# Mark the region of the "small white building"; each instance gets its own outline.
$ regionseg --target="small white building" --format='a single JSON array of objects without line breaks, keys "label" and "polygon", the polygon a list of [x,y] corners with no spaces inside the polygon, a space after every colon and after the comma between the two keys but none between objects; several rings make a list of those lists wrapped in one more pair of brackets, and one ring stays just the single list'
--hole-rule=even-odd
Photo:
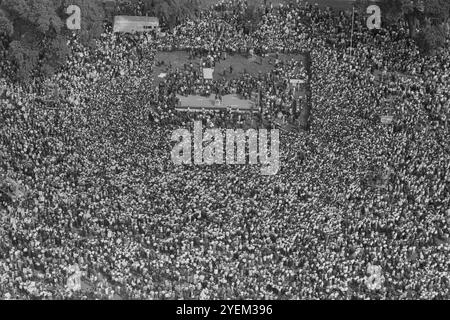
[{"label": "small white building", "polygon": [[113,32],[129,33],[140,32],[146,32],[155,31],[159,33],[160,29],[159,19],[155,17],[139,16],[115,16],[114,21]]}]

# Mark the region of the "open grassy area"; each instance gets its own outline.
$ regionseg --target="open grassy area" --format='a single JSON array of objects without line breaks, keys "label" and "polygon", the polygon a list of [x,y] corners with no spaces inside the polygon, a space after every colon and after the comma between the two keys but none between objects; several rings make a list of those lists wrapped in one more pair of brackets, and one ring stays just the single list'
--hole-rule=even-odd
[{"label": "open grassy area", "polygon": [[164,61],[164,64],[160,66],[155,65],[153,71],[155,81],[155,85],[159,85],[158,84],[165,79],[159,78],[158,79],[158,75],[162,73],[166,73],[170,70],[173,70],[177,68],[182,69],[184,64],[188,64],[192,62],[197,66],[199,61],[189,60],[189,53],[185,51],[175,51],[171,52],[161,51],[156,54],[155,58],[155,62]]},{"label": "open grassy area", "polygon": [[[227,80],[239,78],[244,72],[254,76],[258,75],[260,72],[264,74],[269,72],[273,69],[273,65],[275,61],[275,57],[271,55],[264,57],[257,57],[253,60],[241,54],[236,54],[234,55],[227,55],[226,60],[222,60],[216,64],[213,76],[215,80],[225,79]],[[182,69],[184,65],[192,63],[195,67],[199,67],[199,59],[189,60],[189,54],[185,51],[175,51],[171,52],[158,52],[155,61],[164,61],[164,64],[160,66],[155,66],[154,70],[155,84],[157,84],[164,79],[158,77],[159,74],[166,73],[171,69],[173,70],[177,68]],[[282,60],[295,59],[304,60],[303,56],[299,54],[279,54],[279,59]],[[232,66],[233,71],[230,75],[230,66]]]},{"label": "open grassy area", "polygon": [[[226,60],[223,60],[216,64],[216,66],[214,74],[214,78],[217,79],[225,78],[227,80],[238,78],[245,72],[251,75],[256,76],[260,72],[263,74],[270,72],[273,68],[273,66],[276,58],[272,55],[265,57],[257,57],[253,60],[241,55],[231,55],[233,56],[228,56]],[[303,56],[296,54],[279,54],[279,59],[283,61],[290,59],[294,59],[303,60]],[[233,69],[233,74],[230,74],[230,65]]]}]

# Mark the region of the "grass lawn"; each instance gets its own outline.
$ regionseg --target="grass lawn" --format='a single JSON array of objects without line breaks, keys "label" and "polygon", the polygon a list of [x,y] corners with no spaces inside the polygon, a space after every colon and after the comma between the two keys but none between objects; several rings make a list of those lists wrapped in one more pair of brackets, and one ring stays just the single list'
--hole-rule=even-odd
[{"label": "grass lawn", "polygon": [[[273,68],[275,57],[272,55],[262,58],[257,56],[254,62],[247,57],[240,54],[236,54],[234,55],[227,55],[227,60],[222,60],[216,64],[213,76],[215,80],[225,79],[227,80],[239,78],[245,71],[255,77],[260,72],[264,74],[270,72]],[[155,85],[159,84],[159,82],[163,81],[163,78],[158,78],[158,74],[169,72],[169,65],[171,65],[172,70],[176,68],[182,69],[185,64],[189,64],[192,62],[194,66],[199,66],[199,59],[193,60],[188,60],[189,54],[185,51],[175,51],[171,52],[158,52],[154,61],[165,61],[164,65],[154,67],[154,71]],[[304,60],[303,56],[299,54],[279,54],[279,60],[296,59]],[[230,75],[230,65],[233,69],[233,73]],[[224,69],[226,71],[224,76],[223,73]]]},{"label": "grass lawn", "polygon": [[171,65],[173,70],[177,68],[182,69],[184,64],[192,62],[198,65],[198,61],[188,60],[189,56],[188,52],[184,51],[177,51],[169,52],[161,51],[156,53],[155,60],[156,62],[164,60],[165,64],[161,66],[157,66],[155,65],[153,69],[153,73],[155,81],[155,86],[165,79],[162,78],[158,78],[158,75],[162,73],[167,73],[169,70],[169,65]]},{"label": "grass lawn", "polygon": [[[264,74],[269,72],[272,68],[271,61],[269,58],[263,58],[261,64],[260,57],[257,57],[255,61],[251,61],[246,57],[242,55],[237,54],[235,55],[228,55],[226,60],[223,60],[217,63],[216,64],[213,76],[215,80],[221,79],[225,79],[227,80],[239,78],[245,71],[252,75],[257,75],[259,71]],[[233,74],[230,74],[230,65],[233,69]],[[223,74],[224,70],[226,72],[224,76]]]},{"label": "grass lawn", "polygon": [[[275,61],[275,56],[261,57],[256,57],[254,61],[252,61],[246,57],[241,55],[231,55],[233,56],[228,56],[226,60],[223,60],[216,64],[214,75],[214,78],[217,79],[225,78],[226,80],[238,78],[246,71],[248,74],[256,76],[260,72],[263,74],[270,72],[273,68],[273,65]],[[290,59],[298,59],[303,61],[303,56],[296,54],[279,54],[279,59],[284,61]],[[229,73],[230,65],[234,69],[232,74]],[[227,72],[223,75],[224,70]]]}]

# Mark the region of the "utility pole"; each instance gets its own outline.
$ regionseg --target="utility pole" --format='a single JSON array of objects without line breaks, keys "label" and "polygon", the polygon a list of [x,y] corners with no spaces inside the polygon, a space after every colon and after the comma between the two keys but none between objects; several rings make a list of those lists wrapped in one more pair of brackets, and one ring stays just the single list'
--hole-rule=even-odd
[{"label": "utility pole", "polygon": [[354,54],[353,53],[353,43],[354,27],[354,14],[355,16],[354,3],[352,6],[352,18],[351,35],[350,51],[350,55]]}]

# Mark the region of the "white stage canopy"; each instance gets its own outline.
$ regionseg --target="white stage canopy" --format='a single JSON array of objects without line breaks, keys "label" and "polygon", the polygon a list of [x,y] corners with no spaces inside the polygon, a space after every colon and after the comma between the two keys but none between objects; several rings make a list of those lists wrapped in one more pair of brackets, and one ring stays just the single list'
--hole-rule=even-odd
[{"label": "white stage canopy", "polygon": [[212,68],[203,68],[203,75],[204,79],[208,79],[211,80],[213,79],[213,75],[214,69]]},{"label": "white stage canopy", "polygon": [[139,16],[114,16],[114,22],[113,31],[116,32],[130,33],[137,32],[146,32],[154,30],[159,31],[159,19],[155,17]]}]

